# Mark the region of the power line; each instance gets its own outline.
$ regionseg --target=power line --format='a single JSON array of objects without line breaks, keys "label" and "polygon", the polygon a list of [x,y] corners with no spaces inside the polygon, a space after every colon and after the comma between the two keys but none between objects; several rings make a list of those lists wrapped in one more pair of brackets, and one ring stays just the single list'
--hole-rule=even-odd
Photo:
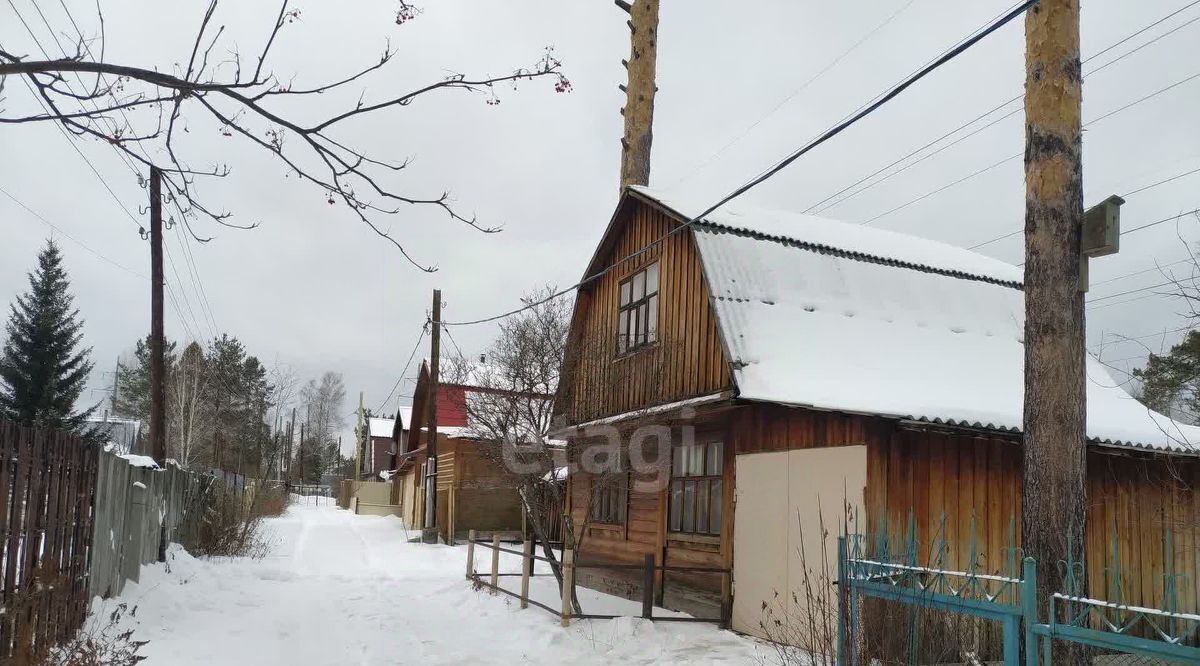
[{"label": "power line", "polygon": [[[144,227],[123,203],[109,184],[92,162],[77,146],[71,133],[67,132],[59,122],[52,123],[67,140],[72,149],[79,155],[112,198],[138,228],[140,233],[144,231]],[[32,29],[11,0],[7,0],[13,11],[47,61],[52,59]],[[173,304],[176,313],[186,331],[194,338],[196,337],[185,320],[183,310],[179,307],[178,300],[171,289],[168,281],[164,278],[164,284],[167,289],[167,293]],[[47,116],[55,115],[39,97],[35,88],[28,80],[22,77],[22,81],[31,94],[35,101]],[[66,57],[70,57],[62,45],[45,15],[34,2],[34,7],[42,19],[55,43]],[[118,155],[136,176],[141,176],[137,169],[123,152],[118,151]],[[168,260],[171,264],[171,268],[180,284],[180,292],[187,301],[186,294],[182,289],[182,285],[168,250]],[[186,306],[192,319],[192,325],[199,331],[199,325],[189,303]],[[84,37],[68,11],[68,16],[83,41]],[[98,112],[100,106],[92,99],[93,108]],[[76,77],[85,88],[87,87],[77,72]],[[120,110],[121,115],[128,120],[124,110]],[[69,90],[70,85],[63,82]],[[101,81],[107,83],[101,75]],[[144,155],[146,150],[142,149]]]},{"label": "power line", "polygon": [[695,167],[676,182],[676,187],[689,179],[709,165],[730,148],[742,140],[760,125],[771,117],[863,44],[889,24],[898,16],[914,4],[915,0],[909,0],[906,4],[886,18],[806,81],[798,88],[777,104],[768,112],[750,125],[739,134]]},{"label": "power line", "polygon": [[446,329],[447,338],[451,343],[453,345],[459,356],[465,358],[465,356],[458,344],[451,334],[449,330],[450,329]]},{"label": "power line", "polygon": [[929,74],[955,58],[994,32],[1022,14],[1039,0],[1025,0],[988,26],[956,44],[939,57],[879,96],[863,108],[781,160],[762,173],[736,189],[697,215],[646,245],[581,281],[539,300],[527,303],[521,307],[492,316],[461,322],[442,322],[443,326],[462,326],[486,323],[499,320],[539,306],[598,279],[626,261],[642,254],[657,246],[670,237],[689,227],[714,211],[772,177],[801,157],[876,111]]},{"label": "power line", "polygon": [[[1186,212],[1164,218],[1121,231],[1119,235],[1122,236],[1149,228],[1190,215],[1200,213],[1200,207]],[[976,244],[968,247],[967,250],[973,250],[1023,233],[1024,229],[1019,229]],[[1159,185],[1171,181],[1188,174],[1182,174],[1179,176],[1174,177],[1158,182]],[[1149,187],[1134,191],[1137,192],[1143,191]]]},{"label": "power line", "polygon": [[[860,223],[864,225],[870,224],[877,220],[914,204],[964,182],[1024,155],[1023,151],[1010,156],[972,173],[876,215]],[[1082,128],[1086,128],[1096,123],[1156,97],[1194,79],[1200,78],[1200,72],[1198,72],[1145,96],[1083,124]],[[1128,196],[1194,173],[1200,172],[1200,168],[1128,193],[1123,196]]]},{"label": "power line", "polygon": [[[1022,107],[1009,112],[902,167],[826,205],[822,205],[929,148],[1024,97],[1022,92],[944,134],[863,177],[808,207],[804,212],[822,212],[840,204],[862,193],[932,157],[1020,112]],[[1084,77],[1093,75],[1174,33],[1200,20],[1198,16],[1087,72]],[[1083,65],[1195,5],[1200,4],[1200,0],[1195,0],[1187,5],[1121,39],[1082,61]]]},{"label": "power line", "polygon": [[1184,217],[1189,215],[1200,214],[1200,208],[1197,208],[1190,211],[1145,224],[1125,230],[1119,234],[1123,236],[1127,234],[1142,230]]},{"label": "power line", "polygon": [[1183,263],[1190,263],[1196,260],[1190,257],[1162,265],[1157,265],[1153,268],[1149,268],[1106,279],[1101,281],[1089,283],[1091,288],[1106,284],[1156,271],[1160,271],[1166,268]]},{"label": "power line", "polygon": [[1126,291],[1094,298],[1089,298],[1087,302],[1094,303],[1104,301],[1109,299],[1147,291],[1167,286],[1176,284],[1176,281],[1168,281],[1145,287],[1128,290]]},{"label": "power line", "polygon": [[423,326],[417,340],[409,357],[397,380],[385,398],[380,404],[376,411],[381,412],[401,384],[424,338],[428,331],[431,322],[427,320]]},{"label": "power line", "polygon": [[59,226],[51,222],[46,218],[0,186],[0,192],[37,219],[55,231],[101,260],[137,277],[148,281],[149,277],[130,268],[108,257],[76,238]]}]

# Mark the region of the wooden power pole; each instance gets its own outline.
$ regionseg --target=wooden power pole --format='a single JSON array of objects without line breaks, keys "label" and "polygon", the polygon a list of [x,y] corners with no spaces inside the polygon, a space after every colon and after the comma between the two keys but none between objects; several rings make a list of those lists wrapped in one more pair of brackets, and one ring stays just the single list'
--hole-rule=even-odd
[{"label": "wooden power pole", "polygon": [[[1084,303],[1080,286],[1081,234],[1083,219],[1079,0],[1043,0],[1028,11],[1026,18],[1026,138],[1025,161],[1026,200],[1025,326],[1024,453],[1022,496],[1022,543],[1025,555],[1037,559],[1038,608],[1046,608],[1046,595],[1055,592],[1083,594],[1086,505],[1086,437]],[[1054,663],[1079,663],[1078,655],[1056,654]],[[1073,576],[1078,588],[1067,590],[1067,575]]]},{"label": "wooden power pole", "polygon": [[[355,473],[354,481],[360,481],[362,473],[362,462],[364,443],[370,439],[364,431],[364,393],[360,391],[358,411],[358,426],[356,434]],[[339,457],[340,455],[340,445],[339,447]]]},{"label": "wooden power pole", "polygon": [[439,379],[440,359],[441,291],[436,288],[433,292],[431,329],[431,352],[428,401],[429,409],[427,456],[427,477],[425,529],[434,531],[432,535],[426,534],[425,539],[436,541],[436,495],[438,439],[438,415],[437,402]]},{"label": "wooden power pole", "polygon": [[161,171],[153,165],[150,170],[150,215],[151,279],[150,392],[151,407],[150,412],[150,431],[151,455],[160,466],[165,464],[166,455],[165,410],[165,347],[163,318],[164,314],[163,289],[164,285],[163,260],[163,232],[161,182]]},{"label": "wooden power pole", "polygon": [[628,76],[627,85],[622,87],[627,97],[622,113],[624,117],[624,135],[622,139],[622,152],[620,182],[622,189],[630,185],[648,185],[649,181],[654,101],[656,90],[656,70],[657,36],[659,17],[659,0],[637,0],[631,5],[621,0],[615,3],[631,15],[627,24],[631,32],[631,53],[626,65]]}]

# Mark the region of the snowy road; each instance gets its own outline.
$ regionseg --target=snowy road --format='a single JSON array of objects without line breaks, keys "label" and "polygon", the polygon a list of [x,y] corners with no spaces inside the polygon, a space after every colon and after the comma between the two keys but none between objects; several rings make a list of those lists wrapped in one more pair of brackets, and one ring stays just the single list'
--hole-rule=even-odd
[{"label": "snowy road", "polygon": [[[177,549],[166,566],[146,567],[140,585],[128,585],[120,600],[138,606],[136,617],[125,619],[136,639],[150,641],[143,649],[149,664],[253,664],[257,665],[454,664],[532,663],[537,664],[641,664],[664,663],[715,664],[770,663],[771,649],[713,626],[684,623],[652,624],[635,618],[577,622],[564,631],[554,617],[540,609],[517,610],[515,600],[474,590],[464,579],[465,548],[409,544],[398,519],[354,516],[330,506],[292,506],[285,516],[268,522],[273,544],[269,557],[259,560],[240,559],[198,560]],[[637,612],[637,605],[581,589],[585,610],[592,612]],[[552,579],[535,579],[536,598],[552,602]],[[503,570],[518,571],[515,560],[502,565]]]}]

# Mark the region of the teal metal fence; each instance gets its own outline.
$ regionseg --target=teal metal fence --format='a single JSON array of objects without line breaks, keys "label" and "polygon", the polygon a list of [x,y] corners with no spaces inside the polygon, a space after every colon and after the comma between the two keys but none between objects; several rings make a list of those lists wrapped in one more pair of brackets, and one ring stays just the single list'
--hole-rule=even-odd
[{"label": "teal metal fence", "polygon": [[[977,543],[972,526],[966,570],[954,570],[945,566],[946,545],[943,537],[931,548],[925,564],[921,564],[911,517],[906,535],[898,543],[883,530],[873,537],[855,533],[839,538],[837,574],[839,589],[839,641],[836,658],[839,666],[858,666],[860,661],[878,658],[864,651],[863,601],[868,598],[901,605],[910,611],[898,626],[872,627],[870,631],[905,635],[903,663],[920,664],[921,623],[916,620],[921,610],[938,611],[997,626],[1001,637],[1000,653],[1004,666],[1049,666],[1055,640],[1073,642],[1099,654],[1129,655],[1170,662],[1200,664],[1200,614],[1179,610],[1176,591],[1178,582],[1189,577],[1176,571],[1173,557],[1169,557],[1163,576],[1165,608],[1145,608],[1122,603],[1119,546],[1114,539],[1110,561],[1114,564],[1105,581],[1096,581],[1111,598],[1107,600],[1085,597],[1072,573],[1084,569],[1080,563],[1058,562],[1065,572],[1068,590],[1051,596],[1039,610],[1035,560],[1021,557],[1010,524],[1006,563],[1000,574],[976,570]],[[1173,553],[1171,532],[1167,530],[1167,553]],[[945,635],[924,641],[951,639]]]}]

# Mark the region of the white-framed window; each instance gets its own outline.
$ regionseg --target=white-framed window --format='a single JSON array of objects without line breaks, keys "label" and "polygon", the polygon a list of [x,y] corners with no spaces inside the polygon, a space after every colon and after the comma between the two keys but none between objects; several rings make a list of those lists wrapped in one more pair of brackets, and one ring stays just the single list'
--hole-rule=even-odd
[{"label": "white-framed window", "polygon": [[619,283],[619,303],[617,349],[619,355],[630,352],[651,344],[657,340],[658,319],[659,264],[655,262],[630,275]]}]

